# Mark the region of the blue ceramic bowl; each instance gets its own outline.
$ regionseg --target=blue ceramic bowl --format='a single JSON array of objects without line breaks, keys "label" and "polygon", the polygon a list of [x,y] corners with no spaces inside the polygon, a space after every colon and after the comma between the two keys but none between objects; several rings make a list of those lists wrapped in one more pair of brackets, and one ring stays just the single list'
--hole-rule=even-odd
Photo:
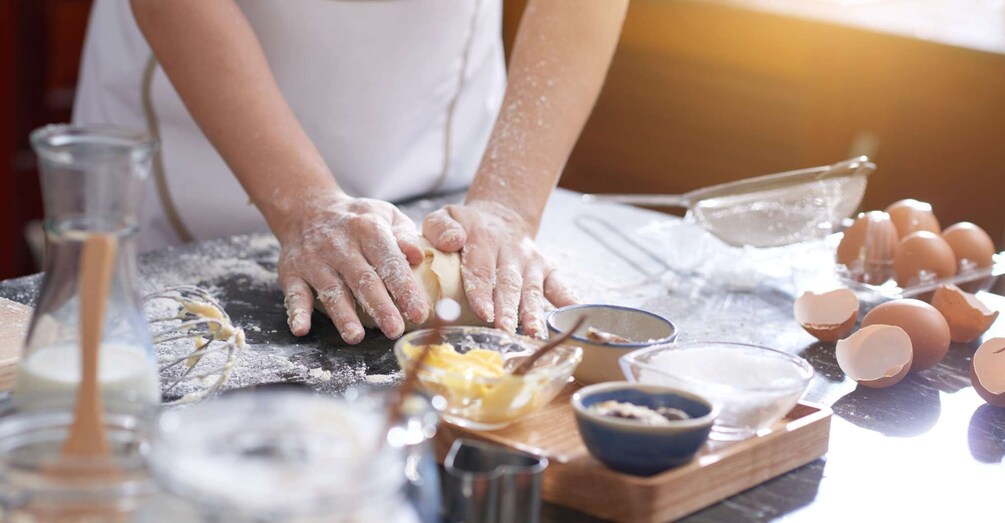
[{"label": "blue ceramic bowl", "polygon": [[[717,413],[717,408],[709,401],[693,393],[662,386],[623,382],[609,382],[584,387],[574,394],[571,400],[581,437],[592,455],[611,469],[630,474],[646,476],[657,474],[673,467],[689,462],[706,441]],[[637,421],[601,415],[589,410],[590,406],[609,400],[631,403],[652,408],[669,407],[680,409],[690,415],[691,419],[672,422],[665,426],[646,425]]]},{"label": "blue ceramic bowl", "polygon": [[[582,347],[583,358],[573,375],[579,383],[586,384],[625,380],[618,362],[619,358],[633,351],[656,345],[671,343],[676,339],[678,332],[676,326],[665,317],[643,310],[624,306],[601,304],[577,304],[556,309],[547,317],[547,326],[550,337],[557,337],[572,327],[580,317],[585,316],[584,324],[574,332],[567,344]],[[586,335],[590,327],[634,341],[624,343],[593,341]]]}]

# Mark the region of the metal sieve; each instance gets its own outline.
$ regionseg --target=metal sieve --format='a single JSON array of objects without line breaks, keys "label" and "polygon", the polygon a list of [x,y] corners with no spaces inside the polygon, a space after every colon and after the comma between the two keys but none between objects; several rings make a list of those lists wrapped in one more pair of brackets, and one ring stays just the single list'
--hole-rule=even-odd
[{"label": "metal sieve", "polygon": [[583,194],[584,202],[610,202],[640,205],[687,208],[691,216],[711,233],[726,243],[736,246],[770,247],[786,245],[825,236],[840,226],[842,220],[849,217],[856,211],[864,195],[868,177],[877,168],[864,155],[831,165],[797,170],[755,177],[699,189],[680,195],[608,194]]}]

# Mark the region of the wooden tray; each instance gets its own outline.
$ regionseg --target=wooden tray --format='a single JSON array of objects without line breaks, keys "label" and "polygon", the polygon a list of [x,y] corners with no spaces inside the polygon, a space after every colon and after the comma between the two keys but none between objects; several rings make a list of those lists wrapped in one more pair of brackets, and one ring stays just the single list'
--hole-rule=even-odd
[{"label": "wooden tray", "polygon": [[579,435],[569,399],[578,385],[570,385],[551,404],[514,425],[493,432],[474,432],[446,423],[441,424],[437,437],[437,449],[441,460],[457,437],[473,438],[548,457],[550,462],[543,479],[543,496],[546,501],[571,508],[600,518],[628,522],[661,522],[680,518],[812,461],[825,454],[828,448],[831,410],[824,406],[801,402],[766,434],[735,443],[720,443],[714,448],[705,447],[691,463],[651,477],[639,477],[615,472],[605,467],[588,453]]},{"label": "wooden tray", "polygon": [[12,387],[22,343],[27,331],[32,312],[32,308],[4,298],[0,298],[0,391],[8,390]]}]

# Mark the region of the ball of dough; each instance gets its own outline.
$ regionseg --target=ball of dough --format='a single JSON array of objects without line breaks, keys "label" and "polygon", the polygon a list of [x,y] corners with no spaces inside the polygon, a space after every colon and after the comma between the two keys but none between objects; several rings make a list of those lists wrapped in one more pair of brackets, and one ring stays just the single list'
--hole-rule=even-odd
[{"label": "ball of dough", "polygon": [[[405,331],[407,332],[421,328],[431,323],[434,316],[434,306],[442,299],[448,298],[457,302],[461,309],[460,317],[452,324],[478,326],[487,325],[474,314],[465,295],[461,275],[460,253],[446,253],[435,248],[424,238],[420,238],[420,247],[424,254],[424,260],[418,265],[412,267],[413,273],[428,302],[430,313],[426,322],[422,324],[415,324],[405,319]],[[357,305],[357,313],[364,327],[373,329],[377,327],[376,322]],[[318,310],[325,312],[323,305],[317,300],[314,305]]]}]

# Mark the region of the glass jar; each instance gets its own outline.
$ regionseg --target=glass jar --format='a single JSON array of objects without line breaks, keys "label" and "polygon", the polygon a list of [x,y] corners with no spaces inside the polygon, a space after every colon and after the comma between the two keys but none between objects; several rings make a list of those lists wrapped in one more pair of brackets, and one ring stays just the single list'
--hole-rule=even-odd
[{"label": "glass jar", "polygon": [[315,396],[305,391],[273,391],[232,393],[186,408],[164,412],[157,421],[150,462],[157,480],[167,493],[156,510],[145,511],[144,521],[176,521],[198,519],[221,522],[254,522],[261,521],[346,523],[381,522],[417,523],[420,519],[405,496],[405,454],[401,448],[386,444],[384,411],[341,399]]},{"label": "glass jar", "polygon": [[145,182],[157,143],[144,133],[115,127],[55,125],[41,128],[31,134],[31,143],[38,156],[45,213],[44,225],[46,244],[43,280],[16,378],[15,394],[21,397],[36,396],[51,397],[55,394],[72,397],[80,380],[80,315],[79,284],[82,247],[95,234],[107,235],[116,239],[116,254],[102,331],[99,361],[99,382],[105,401],[111,401],[116,396],[128,396],[148,404],[158,404],[160,400],[159,378],[155,354],[137,290],[137,263],[134,239]]},{"label": "glass jar", "polygon": [[[442,522],[441,484],[440,469],[433,446],[433,440],[438,430],[439,412],[446,408],[446,401],[441,396],[435,396],[431,399],[417,393],[409,396],[401,406],[402,419],[389,430],[387,444],[401,449],[404,454],[404,473],[406,481],[405,490],[408,501],[414,507],[422,523]],[[365,408],[387,411],[397,398],[397,390],[389,389],[382,390],[363,387],[352,387],[345,392],[344,398]]]},{"label": "glass jar", "polygon": [[153,417],[151,411],[134,403],[111,403],[106,406],[104,422],[111,452],[109,458],[85,459],[61,456],[61,448],[68,435],[74,417],[70,406],[61,401],[27,402],[13,400],[0,413],[0,520],[21,523],[105,522],[131,521],[138,508],[154,494],[155,488],[146,464]]}]

